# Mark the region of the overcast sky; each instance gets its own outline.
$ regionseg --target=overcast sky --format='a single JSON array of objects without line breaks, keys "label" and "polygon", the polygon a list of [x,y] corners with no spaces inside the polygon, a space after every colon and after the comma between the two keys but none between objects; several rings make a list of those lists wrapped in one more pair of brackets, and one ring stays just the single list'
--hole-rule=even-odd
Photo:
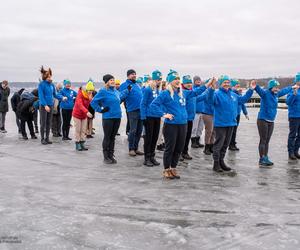
[{"label": "overcast sky", "polygon": [[248,78],[270,76],[291,76],[300,70],[300,0],[180,0],[47,0],[10,0],[1,2],[0,29],[0,78],[12,81],[37,81],[39,74],[38,70],[40,65],[51,66],[54,74],[54,81],[60,81],[67,77],[73,81],[85,81],[90,77],[99,82],[105,73],[110,73],[121,79],[126,78],[126,69],[135,68],[139,76],[160,69],[165,76],[170,68],[177,70],[180,75],[189,74],[197,74],[204,78],[213,75],[227,74],[233,77]]}]

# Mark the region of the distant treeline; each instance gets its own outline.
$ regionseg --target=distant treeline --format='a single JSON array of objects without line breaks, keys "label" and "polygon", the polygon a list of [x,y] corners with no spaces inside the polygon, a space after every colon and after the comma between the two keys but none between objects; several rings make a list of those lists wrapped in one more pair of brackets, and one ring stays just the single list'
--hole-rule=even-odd
[{"label": "distant treeline", "polygon": [[[276,78],[276,76],[275,79],[279,81],[281,85],[280,88],[293,84],[294,78],[288,77],[280,77]],[[260,79],[255,79],[260,86],[266,87],[269,80],[274,79],[274,78],[262,78]],[[239,79],[242,87],[247,87],[247,84],[253,79]]]}]

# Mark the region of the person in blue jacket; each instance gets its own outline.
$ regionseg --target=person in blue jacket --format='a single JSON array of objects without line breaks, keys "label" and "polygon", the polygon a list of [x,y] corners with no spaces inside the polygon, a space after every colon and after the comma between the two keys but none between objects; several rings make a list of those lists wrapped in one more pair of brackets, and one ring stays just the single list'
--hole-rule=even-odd
[{"label": "person in blue jacket", "polygon": [[121,92],[115,89],[115,80],[113,76],[109,74],[107,74],[102,77],[105,84],[105,86],[100,89],[93,99],[90,104],[93,109],[97,112],[102,113],[102,124],[104,135],[102,143],[103,153],[104,159],[104,163],[109,164],[113,164],[117,163],[114,155],[115,147],[115,138],[118,132],[121,120],[122,114],[120,105],[121,103],[129,93],[129,89],[126,89]]},{"label": "person in blue jacket", "polygon": [[[203,117],[203,111],[204,101],[200,99],[201,100],[197,100],[196,98],[196,112],[195,117],[193,122],[193,126],[191,138],[191,147],[194,148],[201,148],[205,146],[202,144],[201,143],[201,138],[204,126]],[[196,75],[196,76],[193,77],[193,89],[195,89],[201,87],[202,83],[202,81],[200,77]]]},{"label": "person in blue jacket", "polygon": [[[150,105],[155,98],[159,95],[161,89],[162,75],[161,71],[155,70],[152,74],[152,82],[151,79],[148,83],[148,86],[144,88],[140,111],[141,111],[141,120],[143,120],[144,125],[145,129],[144,144],[144,154],[145,159],[143,164],[149,167],[161,165],[155,158],[155,150],[159,134],[161,121],[160,114],[156,114],[151,108],[150,110]],[[147,74],[148,80],[150,78]]]},{"label": "person in blue jacket", "polygon": [[192,130],[193,126],[193,121],[195,117],[196,111],[196,101],[200,101],[205,99],[206,95],[201,95],[206,89],[205,85],[200,86],[199,88],[193,89],[193,85],[192,80],[190,75],[184,75],[182,81],[182,86],[183,94],[186,100],[186,109],[188,117],[187,120],[187,132],[184,146],[182,154],[181,153],[182,160],[186,159],[187,160],[192,160],[192,157],[189,155],[188,150],[189,143],[191,139]]},{"label": "person in blue jacket", "polygon": [[260,159],[259,162],[260,167],[269,167],[273,165],[273,162],[269,159],[268,152],[269,148],[269,144],[274,128],[274,122],[277,114],[278,98],[279,98],[287,94],[291,91],[292,87],[289,86],[280,90],[279,89],[280,84],[277,80],[273,79],[268,82],[268,89],[262,89],[258,84],[255,89],[261,99],[260,102],[260,110],[258,114],[257,123],[258,130],[260,138],[259,147],[258,146]]},{"label": "person in blue jacket", "polygon": [[142,121],[140,115],[140,108],[142,97],[142,90],[140,86],[136,82],[136,72],[131,69],[127,71],[127,78],[128,78],[125,82],[121,84],[120,89],[121,92],[126,89],[130,88],[131,90],[125,99],[126,107],[128,114],[129,123],[130,129],[128,137],[129,145],[129,155],[132,156],[140,155],[144,155],[144,153],[138,150],[138,147],[142,132],[143,126]]},{"label": "person in blue jacket", "polygon": [[[233,131],[229,147],[228,149],[232,151],[239,151],[239,148],[235,145],[237,144],[236,141],[237,130],[240,122],[240,115],[242,111],[247,120],[249,120],[248,112],[245,104],[239,104],[238,107],[237,116],[236,118],[237,122],[237,126],[235,126]],[[242,89],[241,89],[239,80],[235,79],[231,79],[231,87],[233,92],[240,96],[242,96]]]},{"label": "person in blue jacket", "polygon": [[53,112],[54,98],[60,99],[56,92],[55,86],[52,82],[52,71],[50,67],[47,71],[42,66],[40,71],[42,75],[42,81],[39,83],[38,88],[39,101],[40,105],[39,112],[40,110],[40,126],[41,142],[43,145],[52,144],[52,143],[49,139],[50,130],[51,126]]},{"label": "person in blue jacket", "polygon": [[[240,96],[233,92],[231,89],[229,76],[223,74],[218,80],[219,86],[219,90],[215,91],[214,92],[214,88],[209,89],[209,92],[207,98],[210,104],[213,105],[214,111],[214,124],[215,134],[216,138],[213,147],[213,170],[216,172],[231,171],[231,168],[226,165],[224,160],[226,153],[226,151],[229,145],[234,127],[238,124],[236,120],[238,107],[239,104],[246,103],[251,97],[253,93],[253,89],[257,86],[255,81],[251,81],[250,88],[244,96]],[[217,81],[213,78],[214,83]]]},{"label": "person in blue jacket", "polygon": [[71,81],[67,79],[66,78],[63,82],[64,87],[63,88],[60,92],[61,95],[63,99],[60,103],[61,112],[63,121],[62,128],[62,133],[63,135],[62,140],[72,140],[69,136],[70,127],[70,123],[72,118],[72,113],[74,105],[75,100],[77,95],[77,93],[75,90],[71,89]]},{"label": "person in blue jacket", "polygon": [[288,149],[289,157],[290,159],[295,161],[300,158],[299,150],[300,146],[300,94],[299,90],[300,82],[300,73],[297,73],[294,80],[295,86],[295,87],[292,92],[291,90],[287,97],[286,102],[288,106],[289,131],[288,140]]}]

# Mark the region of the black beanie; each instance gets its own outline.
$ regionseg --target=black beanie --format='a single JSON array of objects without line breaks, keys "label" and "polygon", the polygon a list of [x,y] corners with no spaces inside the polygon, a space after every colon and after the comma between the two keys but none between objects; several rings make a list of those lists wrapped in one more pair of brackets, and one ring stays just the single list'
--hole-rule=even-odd
[{"label": "black beanie", "polygon": [[132,69],[131,69],[127,71],[127,77],[132,74],[136,74],[136,71]]},{"label": "black beanie", "polygon": [[111,74],[107,74],[103,76],[103,80],[106,84],[109,80],[114,79],[114,76],[110,75]]}]

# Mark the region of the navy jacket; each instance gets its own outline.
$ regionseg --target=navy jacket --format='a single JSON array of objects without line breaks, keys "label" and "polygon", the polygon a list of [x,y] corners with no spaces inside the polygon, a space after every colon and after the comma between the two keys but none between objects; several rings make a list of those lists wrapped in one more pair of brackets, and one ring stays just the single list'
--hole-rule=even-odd
[{"label": "navy jacket", "polygon": [[127,112],[135,111],[136,110],[140,110],[140,108],[142,97],[142,90],[140,86],[136,83],[134,83],[130,80],[127,79],[125,82],[120,85],[120,92],[121,92],[127,89],[127,88],[130,84],[132,88],[130,92],[126,95],[125,100],[126,104]]}]

